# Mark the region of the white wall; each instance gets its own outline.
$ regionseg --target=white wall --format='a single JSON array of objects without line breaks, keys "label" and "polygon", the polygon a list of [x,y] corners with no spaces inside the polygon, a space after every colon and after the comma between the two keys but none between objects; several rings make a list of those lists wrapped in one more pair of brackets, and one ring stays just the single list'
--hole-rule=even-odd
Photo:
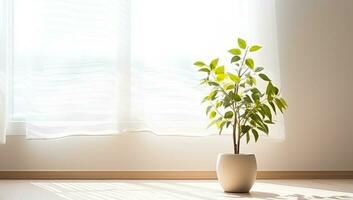
[{"label": "white wall", "polygon": [[[264,141],[256,145],[243,146],[243,152],[253,152],[257,155],[259,170],[353,170],[353,92],[351,88],[353,84],[353,0],[277,0],[277,9],[282,88],[289,104],[289,109],[285,116],[286,134],[286,140],[282,142]],[[232,152],[231,138],[227,136],[216,136],[197,138],[193,138],[157,136],[145,134],[124,134],[126,135],[95,137],[72,137],[54,140],[25,140],[23,136],[8,136],[8,141],[6,145],[0,145],[0,170],[214,170],[216,155],[221,152]]]}]

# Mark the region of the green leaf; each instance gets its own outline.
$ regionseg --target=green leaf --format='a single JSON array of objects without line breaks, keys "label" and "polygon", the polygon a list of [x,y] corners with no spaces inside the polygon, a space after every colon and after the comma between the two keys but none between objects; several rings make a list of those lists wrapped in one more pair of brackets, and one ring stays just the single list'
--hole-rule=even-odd
[{"label": "green leaf", "polygon": [[252,129],[252,132],[254,136],[255,140],[256,143],[257,141],[259,137],[259,136],[258,132],[254,129]]},{"label": "green leaf", "polygon": [[262,125],[262,120],[260,116],[257,114],[251,114],[250,117],[252,119],[257,123],[260,125],[261,123]]},{"label": "green leaf", "polygon": [[238,38],[238,44],[240,48],[245,49],[247,45],[245,40],[244,40],[240,38]]},{"label": "green leaf", "polygon": [[232,63],[239,61],[241,58],[238,56],[233,56],[231,60],[231,64]]},{"label": "green leaf", "polygon": [[257,129],[261,131],[267,135],[268,135],[268,126],[266,124],[262,124],[262,125],[257,127]]},{"label": "green leaf", "polygon": [[217,122],[222,120],[221,116],[220,118],[214,120],[209,123],[207,127],[208,128],[212,126],[217,123]]},{"label": "green leaf", "polygon": [[277,87],[273,86],[273,91],[276,96],[277,94],[278,96],[279,90]]},{"label": "green leaf", "polygon": [[209,115],[209,118],[212,119],[216,116],[217,113],[215,111],[211,111]]},{"label": "green leaf", "polygon": [[219,86],[219,84],[218,83],[213,81],[210,81],[207,83],[211,86]]},{"label": "green leaf", "polygon": [[268,120],[272,121],[272,113],[270,109],[266,104],[262,104],[262,108],[265,113],[265,115],[270,119]]},{"label": "green leaf", "polygon": [[269,120],[264,120],[265,123],[269,124],[273,124],[275,123]]},{"label": "green leaf", "polygon": [[242,125],[241,127],[241,131],[242,133],[246,133],[252,128],[248,125]]},{"label": "green leaf", "polygon": [[219,74],[216,76],[216,80],[219,82],[221,82],[225,79],[225,75],[223,74]]},{"label": "green leaf", "polygon": [[264,117],[266,116],[264,111],[262,110],[264,109],[260,109],[256,111],[259,112],[261,114],[262,118],[266,118]]},{"label": "green leaf", "polygon": [[258,126],[257,128],[261,130],[263,130],[263,132],[268,133],[268,126],[262,121],[261,117],[257,114],[251,114],[250,117]]},{"label": "green leaf", "polygon": [[223,87],[227,90],[231,90],[235,88],[234,84],[232,83],[228,83]]},{"label": "green leaf", "polygon": [[254,52],[262,48],[262,47],[257,45],[253,45],[252,47],[251,45],[250,52]]},{"label": "green leaf", "polygon": [[210,73],[210,70],[207,68],[202,68],[197,71],[203,72]]},{"label": "green leaf", "polygon": [[197,61],[194,63],[195,66],[202,67],[207,65],[203,62],[201,61]]},{"label": "green leaf", "polygon": [[206,114],[207,116],[210,111],[212,107],[213,106],[208,106],[206,109]]},{"label": "green leaf", "polygon": [[222,104],[222,101],[217,101],[216,106],[215,104],[216,108],[220,108],[218,107],[222,106],[223,102]]},{"label": "green leaf", "polygon": [[208,95],[204,97],[201,103],[203,103],[209,100],[209,96]]},{"label": "green leaf", "polygon": [[208,79],[206,78],[204,80],[203,78],[200,82],[200,85],[202,85],[208,82]]},{"label": "green leaf", "polygon": [[211,92],[208,96],[209,100],[214,100],[218,92],[219,91],[215,90]]},{"label": "green leaf", "polygon": [[226,126],[227,129],[231,123],[230,121],[227,121]]},{"label": "green leaf", "polygon": [[277,106],[281,112],[282,114],[283,112],[284,106],[281,101],[281,100],[277,98],[276,97],[275,102]]},{"label": "green leaf", "polygon": [[223,104],[224,108],[226,108],[230,106],[231,104],[231,100],[229,96],[228,95],[224,97]]},{"label": "green leaf", "polygon": [[246,142],[249,143],[250,141],[250,135],[247,131],[246,136]]},{"label": "green leaf", "polygon": [[269,102],[270,105],[275,114],[276,114],[276,108],[273,102]]},{"label": "green leaf", "polygon": [[273,89],[274,91],[273,86],[273,85],[271,81],[269,82],[268,83],[268,84],[266,88],[266,94],[270,96],[273,95]]},{"label": "green leaf", "polygon": [[252,93],[257,93],[261,95],[261,93],[259,89],[255,88],[252,88],[250,89]]},{"label": "green leaf", "polygon": [[254,101],[255,102],[259,102],[260,98],[260,97],[259,93],[252,93],[251,96]]},{"label": "green leaf", "polygon": [[263,125],[265,129],[265,132],[268,136],[269,132],[269,129],[267,125],[265,124],[263,124]]},{"label": "green leaf", "polygon": [[256,85],[256,79],[254,77],[250,76],[248,76],[247,79],[246,83],[247,83],[251,86]]},{"label": "green leaf", "polygon": [[231,73],[227,73],[231,80],[238,84],[240,81],[240,77],[236,75]]},{"label": "green leaf", "polygon": [[267,135],[269,133],[266,133],[266,130],[262,127],[258,127],[256,128]]},{"label": "green leaf", "polygon": [[227,118],[228,119],[233,117],[233,112],[231,111],[227,111],[224,116],[224,118]]},{"label": "green leaf", "polygon": [[254,103],[253,102],[250,97],[251,96],[247,95],[244,97],[244,101],[248,104]]},{"label": "green leaf", "polygon": [[259,101],[261,96],[261,92],[256,88],[252,88],[251,90],[252,94],[251,95],[253,100],[255,101]]},{"label": "green leaf", "polygon": [[217,124],[217,126],[220,130],[219,134],[221,134],[223,128],[226,123],[226,121],[218,121]]},{"label": "green leaf", "polygon": [[255,70],[255,72],[259,72],[263,70],[265,68],[261,67],[257,67]]},{"label": "green leaf", "polygon": [[259,76],[260,78],[266,81],[272,81],[267,77],[268,76],[262,73],[260,73]]},{"label": "green leaf", "polygon": [[223,130],[223,128],[226,123],[226,121],[221,121],[223,122],[219,122],[218,121],[217,126],[219,129],[219,134],[220,136]]},{"label": "green leaf", "polygon": [[284,98],[280,98],[280,101],[282,102],[282,106],[283,104],[285,109],[289,106],[288,105],[285,100]]},{"label": "green leaf", "polygon": [[218,127],[219,129],[219,135],[221,135],[223,130],[223,128],[224,124],[222,127]]},{"label": "green leaf", "polygon": [[211,70],[215,69],[218,64],[219,58],[215,58],[217,59],[212,60],[210,64],[210,66]]},{"label": "green leaf", "polygon": [[256,127],[257,126],[255,121],[251,120],[250,119],[250,124],[254,127]]},{"label": "green leaf", "polygon": [[233,97],[234,95],[234,100],[237,102],[241,101],[241,96],[238,94],[234,94]]},{"label": "green leaf", "polygon": [[225,70],[224,66],[220,66],[216,68],[215,71],[216,74],[224,74],[224,68]]},{"label": "green leaf", "polygon": [[254,63],[253,59],[249,58],[245,60],[245,63],[249,68],[253,70],[254,68]]},{"label": "green leaf", "polygon": [[240,55],[241,54],[241,50],[237,48],[233,48],[235,49],[230,49],[228,52],[234,55]]}]

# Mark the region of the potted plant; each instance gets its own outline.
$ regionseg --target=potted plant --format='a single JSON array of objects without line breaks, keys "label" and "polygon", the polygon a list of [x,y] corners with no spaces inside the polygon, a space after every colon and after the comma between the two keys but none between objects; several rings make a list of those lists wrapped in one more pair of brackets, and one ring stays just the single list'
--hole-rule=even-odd
[{"label": "potted plant", "polygon": [[[208,65],[201,61],[194,62],[194,65],[198,67],[200,72],[204,73],[206,76],[201,79],[201,84],[210,87],[210,91],[201,102],[207,103],[206,114],[211,120],[209,126],[217,126],[220,135],[224,129],[231,128],[234,147],[234,154],[219,154],[217,162],[217,176],[219,181],[225,192],[249,192],[256,178],[257,168],[256,159],[254,154],[240,154],[240,150],[241,140],[245,138],[248,144],[253,136],[255,142],[257,142],[261,132],[262,134],[269,135],[269,125],[274,124],[273,116],[279,111],[283,113],[287,106],[285,99],[281,96],[280,91],[266,74],[262,72],[265,69],[256,65],[251,55],[261,49],[262,47],[258,45],[248,45],[245,40],[238,38],[238,47],[228,50],[231,55],[230,65],[225,66],[219,64],[219,58],[213,59]],[[264,81],[264,85],[257,86],[257,80]]]}]

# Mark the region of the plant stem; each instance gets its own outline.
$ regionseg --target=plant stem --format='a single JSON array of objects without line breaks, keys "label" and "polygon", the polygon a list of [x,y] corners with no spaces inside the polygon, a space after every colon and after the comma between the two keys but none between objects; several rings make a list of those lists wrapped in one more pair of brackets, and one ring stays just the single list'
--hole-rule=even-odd
[{"label": "plant stem", "polygon": [[223,118],[225,117],[222,115],[222,114],[210,100],[210,102],[211,104],[214,108],[217,113]]},{"label": "plant stem", "polygon": [[233,133],[233,142],[234,150],[234,154],[238,154],[238,146],[236,140],[236,133],[237,121],[237,117],[234,117]]},{"label": "plant stem", "polygon": [[238,138],[237,145],[237,152],[239,155],[240,151],[240,141],[241,137],[240,126],[240,122],[238,122],[237,126],[238,124],[238,136],[237,140]]},{"label": "plant stem", "polygon": [[[239,154],[240,150],[240,122],[237,118],[237,114],[234,109],[234,117],[233,134],[234,152],[235,154]],[[246,58],[248,52],[248,48],[247,48],[243,57],[241,66],[239,68],[238,75],[241,79],[244,74],[241,74],[242,69],[244,65],[244,62]],[[239,93],[239,84],[235,84],[234,93],[237,94]],[[235,101],[233,107],[236,108],[236,103]]]},{"label": "plant stem", "polygon": [[247,56],[248,50],[248,48],[247,48],[243,57],[241,66],[240,67],[238,72],[238,76],[241,77],[242,76],[241,73],[242,69],[244,65],[245,60]]}]

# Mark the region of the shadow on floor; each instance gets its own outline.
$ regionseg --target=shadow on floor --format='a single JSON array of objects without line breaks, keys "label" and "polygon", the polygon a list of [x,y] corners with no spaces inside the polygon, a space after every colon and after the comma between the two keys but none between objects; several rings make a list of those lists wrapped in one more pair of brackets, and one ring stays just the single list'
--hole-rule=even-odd
[{"label": "shadow on floor", "polygon": [[270,180],[257,180],[256,183],[265,184],[270,184],[291,186],[296,187],[316,189],[333,191],[351,193],[353,190],[353,179],[345,179],[337,181],[338,180],[333,180],[336,184],[332,184],[331,180],[323,180],[318,179],[316,180],[309,180],[289,181],[285,180],[284,184],[282,180],[274,180],[276,181]]},{"label": "shadow on floor", "polygon": [[353,196],[339,195],[326,196],[310,195],[295,194],[289,195],[279,195],[274,193],[262,192],[257,192],[255,191],[253,192],[241,194],[237,194],[227,193],[226,197],[230,199],[231,198],[244,198],[249,199],[256,198],[254,199],[274,200],[284,200],[288,199],[297,200],[310,200],[317,199],[336,200],[352,200]]},{"label": "shadow on floor", "polygon": [[124,199],[135,200],[156,200],[160,199],[177,200],[225,200],[248,199],[281,200],[289,199],[294,200],[311,200],[316,199],[339,200],[349,200],[353,199],[353,193],[346,193],[327,190],[312,189],[308,189],[301,187],[284,186],[267,184],[264,183],[249,193],[224,193],[216,182],[194,182],[172,181],[118,181],[114,182],[104,181],[100,182],[88,181],[42,181],[40,182],[32,182],[31,184],[44,190],[49,191],[66,200],[95,200],[99,199],[120,200]]}]

